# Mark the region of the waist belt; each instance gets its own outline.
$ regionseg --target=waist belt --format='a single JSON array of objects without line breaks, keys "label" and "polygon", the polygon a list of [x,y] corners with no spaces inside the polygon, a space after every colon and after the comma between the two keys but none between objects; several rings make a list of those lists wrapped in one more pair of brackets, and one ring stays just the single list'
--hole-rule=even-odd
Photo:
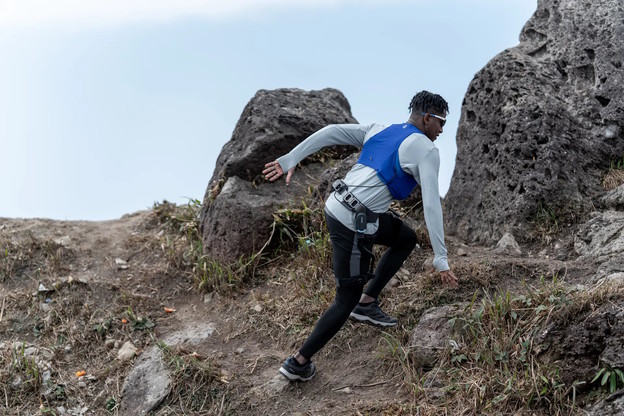
[{"label": "waist belt", "polygon": [[367,223],[374,223],[379,218],[380,214],[374,212],[369,209],[363,204],[348,190],[348,185],[341,179],[337,179],[332,185],[335,192],[342,196],[342,200],[339,200],[342,204],[350,210],[356,213],[356,230],[361,233],[365,232]]}]

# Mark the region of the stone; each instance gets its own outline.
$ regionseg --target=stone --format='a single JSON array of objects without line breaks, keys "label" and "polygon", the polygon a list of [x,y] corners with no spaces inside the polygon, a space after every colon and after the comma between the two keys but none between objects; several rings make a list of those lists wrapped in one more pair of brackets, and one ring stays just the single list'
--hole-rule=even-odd
[{"label": "stone", "polygon": [[215,324],[206,322],[192,322],[181,329],[169,335],[164,339],[164,343],[170,346],[173,345],[179,345],[183,344],[198,345],[203,342],[215,332]]},{"label": "stone", "polygon": [[123,362],[124,361],[128,361],[132,359],[136,355],[138,350],[137,349],[132,342],[128,341],[126,341],[119,350],[117,354],[118,361],[119,360]]},{"label": "stone", "polygon": [[609,396],[590,407],[585,413],[589,416],[618,416],[624,414],[624,389],[620,389],[620,390],[613,393]]},{"label": "stone", "polygon": [[468,255],[467,251],[466,250],[462,248],[458,248],[455,255],[464,257]]},{"label": "stone", "polygon": [[154,346],[148,351],[142,354],[137,360],[132,370],[124,381],[121,392],[120,411],[120,415],[145,415],[157,407],[164,398],[168,395],[171,390],[171,378],[169,372],[165,366],[163,353],[158,347]]},{"label": "stone", "polygon": [[510,233],[505,233],[502,237],[498,242],[493,252],[500,254],[512,255],[518,256],[522,254],[521,250],[513,235]]},{"label": "stone", "polygon": [[620,186],[610,191],[603,196],[600,200],[600,205],[605,208],[609,210],[613,210],[624,211],[624,185],[620,185]]},{"label": "stone", "polygon": [[278,395],[288,388],[291,382],[281,375],[276,375],[271,378],[266,382],[251,389],[250,392],[256,396],[265,397],[274,397]]},{"label": "stone", "polygon": [[428,369],[432,367],[438,359],[439,355],[451,346],[451,342],[454,335],[454,329],[451,325],[450,320],[464,309],[465,305],[456,304],[428,309],[421,317],[418,323],[412,333],[410,344],[411,355],[415,365]]},{"label": "stone", "polygon": [[577,0],[558,1],[544,0],[539,2],[536,11],[521,32],[519,45],[502,52],[491,60],[472,80],[463,101],[457,135],[457,159],[449,190],[444,199],[445,230],[467,241],[491,244],[500,239],[504,232],[511,231],[523,241],[530,239],[531,224],[540,210],[552,210],[562,221],[592,210],[592,200],[602,194],[601,179],[610,167],[610,161],[621,158],[624,153],[624,57],[624,2],[612,0],[581,1]]},{"label": "stone", "polygon": [[[272,242],[273,213],[278,209],[290,206],[298,207],[298,201],[309,193],[310,187],[315,188],[320,177],[329,165],[306,161],[293,176],[290,186],[286,187],[283,179],[274,183],[270,183],[261,178],[264,165],[287,153],[311,134],[329,124],[357,122],[350,113],[350,107],[344,95],[337,90],[305,91],[297,89],[280,89],[271,91],[260,90],[246,106],[236,126],[231,139],[223,148],[217,160],[215,170],[206,191],[200,216],[200,226],[204,248],[204,253],[225,263],[232,263],[243,257],[255,254],[264,249],[277,247],[277,240]],[[345,151],[335,151],[341,156]]]},{"label": "stone", "polygon": [[388,287],[393,288],[397,287],[400,283],[400,279],[399,281],[398,279],[394,277],[392,278],[391,278],[387,285]]},{"label": "stone", "polygon": [[580,255],[580,260],[587,262],[597,262],[599,265],[594,281],[606,276],[617,273],[624,272],[624,212],[620,211],[593,212],[588,221],[580,226],[575,238],[574,247],[575,252]]}]

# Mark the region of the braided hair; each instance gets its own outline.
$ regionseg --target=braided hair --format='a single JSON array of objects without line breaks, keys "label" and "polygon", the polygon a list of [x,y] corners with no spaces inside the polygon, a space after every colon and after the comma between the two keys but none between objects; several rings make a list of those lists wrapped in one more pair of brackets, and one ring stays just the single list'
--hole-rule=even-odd
[{"label": "braided hair", "polygon": [[448,105],[447,101],[438,94],[434,94],[423,90],[415,95],[412,99],[409,106],[408,110],[411,112],[428,112],[434,110],[437,112],[443,112],[448,113]]}]

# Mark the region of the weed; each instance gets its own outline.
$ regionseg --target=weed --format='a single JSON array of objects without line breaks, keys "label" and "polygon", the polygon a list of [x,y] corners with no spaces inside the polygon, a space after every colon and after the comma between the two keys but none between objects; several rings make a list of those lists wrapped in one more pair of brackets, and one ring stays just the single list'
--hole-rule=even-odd
[{"label": "weed", "polygon": [[167,274],[174,275],[182,274],[195,282],[199,290],[210,291],[216,291],[223,294],[231,293],[239,290],[244,282],[249,281],[254,275],[261,255],[243,256],[237,261],[231,264],[225,264],[203,254],[202,236],[199,230],[199,212],[201,208],[200,200],[190,200],[186,206],[178,207],[166,201],[155,204],[153,210],[159,223],[164,227],[160,246],[167,260],[168,266]]},{"label": "weed", "polygon": [[4,391],[7,409],[19,405],[30,398],[35,400],[39,397],[42,381],[40,368],[36,361],[35,357],[26,355],[26,344],[19,346],[12,346],[6,350],[0,352],[0,356],[3,366],[0,372],[0,385]]},{"label": "weed", "polygon": [[[559,378],[557,369],[542,364],[537,360],[533,342],[539,332],[543,328],[554,311],[562,308],[569,303],[567,292],[555,281],[550,287],[536,288],[526,286],[526,294],[515,296],[507,291],[492,294],[486,292],[479,303],[475,297],[462,316],[453,319],[452,324],[459,324],[463,333],[460,351],[446,358],[448,365],[457,369],[454,373],[457,385],[457,391],[466,391],[478,398],[477,407],[478,411],[495,412],[505,412],[518,406],[530,409],[544,407],[551,409],[565,409],[570,406],[566,399],[568,390]],[[486,383],[474,384],[475,379],[490,380]]]},{"label": "weed", "polygon": [[191,414],[203,415],[226,414],[229,403],[227,387],[227,381],[222,377],[221,372],[215,361],[208,358],[204,358],[194,353],[187,353],[182,350],[174,349],[159,341],[156,346],[162,351],[166,363],[171,371],[172,381],[172,389],[161,406],[178,406]]},{"label": "weed", "polygon": [[600,368],[594,377],[591,381],[592,384],[600,380],[600,385],[605,386],[608,381],[609,392],[612,393],[616,391],[619,385],[624,384],[624,372],[619,368],[614,369],[608,366]]},{"label": "weed", "polygon": [[35,237],[31,233],[27,241],[13,241],[6,239],[0,237],[0,248],[2,255],[2,261],[0,261],[0,282],[4,282],[11,278],[28,277],[36,278],[43,274],[57,276],[69,270],[68,266],[75,256],[72,250],[50,240],[42,240]]}]

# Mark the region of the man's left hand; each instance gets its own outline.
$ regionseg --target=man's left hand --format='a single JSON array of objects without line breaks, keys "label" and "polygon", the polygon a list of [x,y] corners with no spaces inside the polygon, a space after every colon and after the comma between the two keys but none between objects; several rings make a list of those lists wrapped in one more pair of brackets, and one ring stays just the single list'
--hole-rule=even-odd
[{"label": "man's left hand", "polygon": [[444,285],[449,287],[452,288],[458,288],[458,279],[450,269],[449,270],[441,271],[440,273],[440,277]]}]

